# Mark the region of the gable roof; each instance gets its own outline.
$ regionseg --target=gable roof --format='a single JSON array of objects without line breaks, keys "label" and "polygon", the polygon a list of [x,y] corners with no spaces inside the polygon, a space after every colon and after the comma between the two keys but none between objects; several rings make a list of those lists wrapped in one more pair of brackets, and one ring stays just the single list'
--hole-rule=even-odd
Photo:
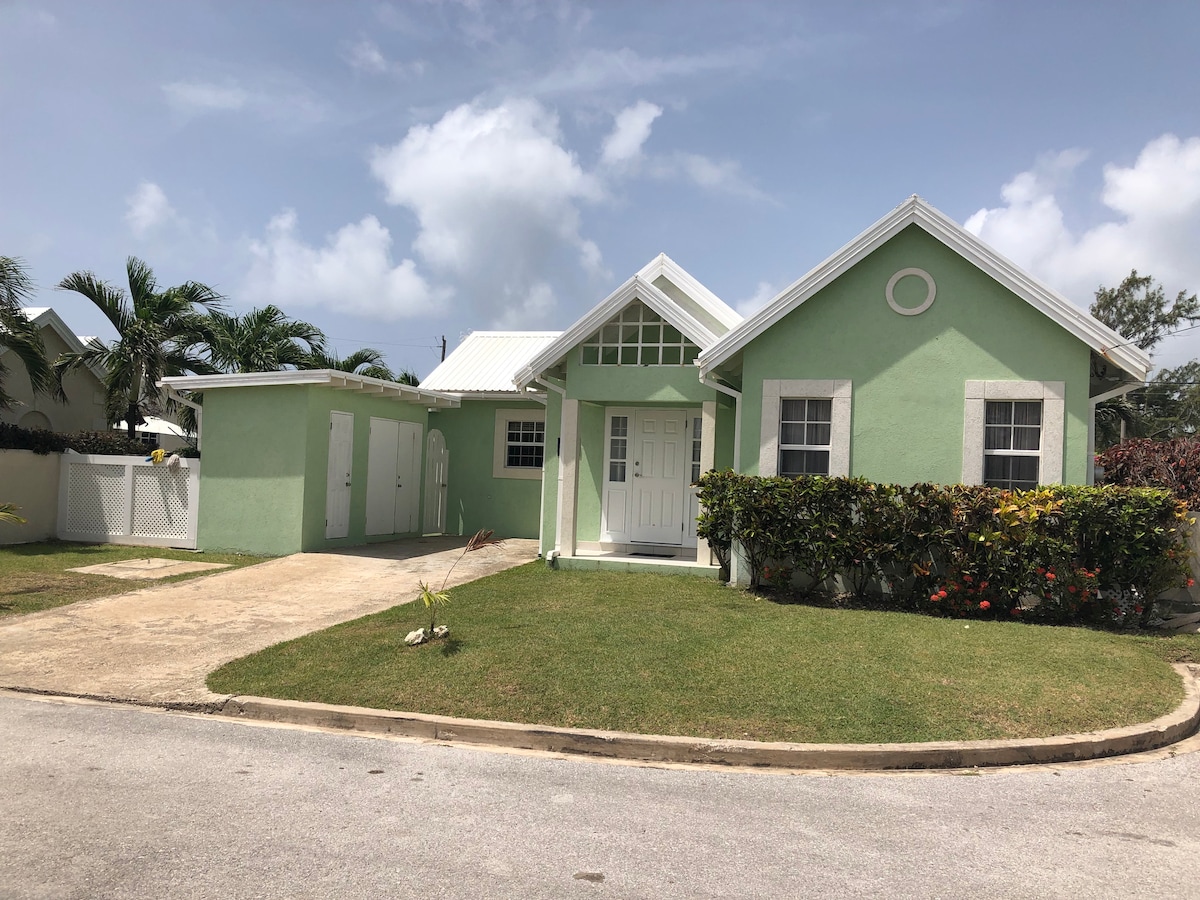
[{"label": "gable roof", "polygon": [[[22,307],[21,312],[40,329],[51,328],[67,346],[71,351],[77,353],[83,351],[89,342],[97,339],[90,337],[82,337],[75,334],[53,308]],[[93,364],[86,367],[103,383],[107,374],[106,370],[98,364]],[[9,349],[0,343],[0,354],[4,353]]]},{"label": "gable roof", "polygon": [[634,300],[640,300],[702,349],[709,348],[741,321],[741,316],[666,255],[661,253],[636,274],[593,308],[521,368],[514,379],[519,387],[524,389],[549,368],[561,361],[570,350],[589,337]]},{"label": "gable roof", "polygon": [[1138,381],[1145,381],[1152,364],[1148,355],[1089,314],[1077,308],[1064,297],[1038,281],[915,194],[834,254],[784,290],[767,305],[725,335],[711,347],[703,349],[697,361],[703,376],[734,356],[765,331],[908,226],[915,225],[954,251]]},{"label": "gable roof", "polygon": [[514,377],[521,367],[560,336],[561,332],[525,332],[477,331],[468,335],[420,384],[421,388],[454,393],[517,393]]}]

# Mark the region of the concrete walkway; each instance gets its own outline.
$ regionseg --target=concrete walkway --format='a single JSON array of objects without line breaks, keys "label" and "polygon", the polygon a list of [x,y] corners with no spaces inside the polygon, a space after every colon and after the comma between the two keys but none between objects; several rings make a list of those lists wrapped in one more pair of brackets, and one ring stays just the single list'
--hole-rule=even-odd
[{"label": "concrete walkway", "polygon": [[[421,579],[438,587],[468,539],[456,537],[436,537],[372,545],[343,551],[299,554],[196,579],[73,604],[0,622],[0,687],[155,703],[213,707],[229,699],[206,689],[205,676],[220,665],[277,643],[416,599]],[[536,559],[536,540],[508,540],[500,547],[489,547],[467,554],[453,571],[450,587]]]}]

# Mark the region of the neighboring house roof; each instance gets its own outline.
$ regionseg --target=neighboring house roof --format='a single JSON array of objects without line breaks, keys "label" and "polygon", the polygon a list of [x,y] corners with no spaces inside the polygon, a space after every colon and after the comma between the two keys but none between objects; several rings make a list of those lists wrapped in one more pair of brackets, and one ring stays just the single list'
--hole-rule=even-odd
[{"label": "neighboring house roof", "polygon": [[177,390],[204,391],[230,388],[278,385],[328,385],[340,390],[354,391],[432,407],[458,407],[459,399],[448,394],[366,376],[334,370],[321,369],[317,370],[291,370],[272,372],[208,375],[173,376],[161,379],[157,385]]},{"label": "neighboring house roof", "polygon": [[422,388],[453,393],[518,393],[513,377],[528,361],[560,336],[560,332],[532,332],[478,331],[470,334],[419,384]]},{"label": "neighboring house roof", "polygon": [[756,338],[905,228],[915,225],[957,253],[1138,381],[1145,381],[1152,364],[1149,356],[1110,328],[1025,272],[915,194],[815,268],[780,293],[765,307],[731,330],[711,346],[703,349],[697,361],[703,376],[733,357]]},{"label": "neighboring house roof", "polygon": [[[22,313],[40,329],[51,327],[72,352],[80,352],[84,350],[87,342],[95,338],[77,336],[66,324],[60,316],[51,308],[22,307]],[[89,369],[97,378],[103,382],[107,374],[106,370],[98,365],[89,365]],[[0,345],[0,356],[10,348]]]},{"label": "neighboring house roof", "polygon": [[742,317],[665,254],[660,254],[656,258],[597,305],[518,371],[515,381],[519,387],[525,388],[548,369],[559,363],[570,350],[585,340],[635,299],[646,304],[703,350],[711,346],[742,321]]}]

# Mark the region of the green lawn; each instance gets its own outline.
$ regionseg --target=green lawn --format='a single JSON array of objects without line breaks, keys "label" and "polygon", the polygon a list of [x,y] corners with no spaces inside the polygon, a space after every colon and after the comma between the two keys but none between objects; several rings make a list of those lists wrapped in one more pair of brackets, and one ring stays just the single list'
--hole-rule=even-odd
[{"label": "green lawn", "polygon": [[1046,736],[1135,723],[1169,712],[1182,700],[1181,682],[1165,660],[1194,655],[1200,643],[1176,638],[1169,642],[1077,629],[938,619],[914,615],[782,605],[691,577],[554,571],[537,562],[453,589],[445,616],[454,640],[411,648],[402,644],[405,633],[428,622],[423,606],[406,605],[291,641],[226,665],[208,677],[213,691],[542,724],[709,737],[812,742],[883,742]]},{"label": "green lawn", "polygon": [[34,612],[97,597],[123,593],[156,584],[169,583],[212,574],[217,570],[187,574],[154,580],[124,580],[102,575],[91,575],[66,571],[67,569],[130,559],[152,557],[227,564],[238,567],[264,561],[263,557],[110,544],[85,544],[50,541],[30,544],[0,546],[0,618]]}]

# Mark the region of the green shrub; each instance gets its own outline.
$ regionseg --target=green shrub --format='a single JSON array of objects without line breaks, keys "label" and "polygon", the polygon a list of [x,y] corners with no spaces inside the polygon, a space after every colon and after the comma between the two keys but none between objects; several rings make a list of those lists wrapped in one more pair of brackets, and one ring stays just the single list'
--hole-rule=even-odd
[{"label": "green shrub", "polygon": [[1120,626],[1145,625],[1153,615],[1155,597],[1187,581],[1187,505],[1163,489],[1058,486],[1020,493],[979,486],[917,484],[909,487],[872,483],[864,479],[812,477],[793,479],[740,476],[728,471],[708,473],[698,482],[702,511],[697,533],[710,542],[724,566],[735,542],[743,549],[753,587],[791,588],[794,574],[804,591],[831,590],[839,576],[844,589],[860,600],[871,594],[885,605],[945,615]]},{"label": "green shrub", "polygon": [[54,452],[61,453],[68,449],[83,454],[126,455],[144,455],[158,445],[135,439],[131,440],[125,432],[83,432],[64,434],[38,429],[27,429],[14,425],[0,423],[0,449],[10,449],[29,450],[42,455]]}]

